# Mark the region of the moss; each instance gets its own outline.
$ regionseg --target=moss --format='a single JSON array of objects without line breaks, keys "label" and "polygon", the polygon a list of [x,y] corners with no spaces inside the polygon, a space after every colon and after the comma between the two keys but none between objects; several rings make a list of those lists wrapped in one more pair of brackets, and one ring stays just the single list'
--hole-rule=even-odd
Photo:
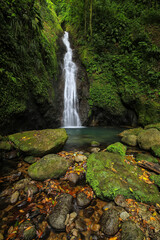
[{"label": "moss", "polygon": [[147,154],[137,154],[136,158],[134,159],[137,161],[139,161],[144,160],[149,162],[158,163],[158,160],[152,156]]},{"label": "moss", "polygon": [[144,127],[146,128],[143,129],[155,128],[160,131],[160,123],[155,123],[157,124],[150,124]]},{"label": "moss", "polygon": [[138,136],[139,133],[143,131],[144,130],[140,127],[136,128],[130,129],[125,130],[118,135],[121,137],[122,137],[126,135],[133,135]]},{"label": "moss", "polygon": [[153,155],[160,158],[160,143],[159,145],[155,145],[151,147],[151,152],[152,150]]},{"label": "moss", "polygon": [[160,175],[153,175],[153,173],[150,177],[150,179],[152,182],[153,180],[155,184],[160,187]]},{"label": "moss", "polygon": [[153,185],[149,185],[139,178],[143,173],[140,168],[135,165],[130,164],[130,165],[125,162],[123,157],[118,154],[106,152],[99,152],[101,153],[91,154],[87,161],[87,169],[86,178],[89,183],[93,188],[97,196],[104,200],[113,200],[118,194],[122,194],[127,198],[133,198],[139,201],[150,203],[159,203],[160,196],[157,187]]},{"label": "moss", "polygon": [[127,148],[127,147],[122,144],[123,143],[118,142],[113,144],[112,144],[108,146],[106,150],[109,152],[118,153],[122,156],[125,156]]},{"label": "moss", "polygon": [[8,151],[12,149],[12,146],[10,142],[6,141],[0,141],[0,150],[7,150]]}]

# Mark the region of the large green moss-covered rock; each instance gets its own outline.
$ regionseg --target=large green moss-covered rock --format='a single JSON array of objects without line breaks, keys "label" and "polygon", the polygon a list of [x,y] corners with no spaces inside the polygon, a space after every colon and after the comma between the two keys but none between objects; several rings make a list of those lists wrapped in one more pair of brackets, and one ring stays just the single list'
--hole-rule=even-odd
[{"label": "large green moss-covered rock", "polygon": [[138,128],[134,128],[125,130],[118,135],[121,137],[128,136],[129,135],[133,135],[137,136],[139,133],[143,131],[144,130],[140,127]]},{"label": "large green moss-covered rock", "polygon": [[151,129],[144,130],[144,131],[139,133],[137,138],[138,144],[140,148],[146,150],[150,150],[151,147],[155,145],[160,144],[160,131],[159,131],[155,128],[149,128]]},{"label": "large green moss-covered rock", "polygon": [[65,158],[63,158],[55,154],[49,154],[45,156],[37,162],[31,165],[28,169],[28,173],[31,178],[35,180],[45,180],[51,178],[57,178],[65,174],[70,164],[70,162]]},{"label": "large green moss-covered rock", "polygon": [[133,198],[139,201],[150,203],[160,203],[160,196],[159,191],[156,186],[148,184],[141,179],[139,177],[143,174],[141,169],[136,165],[128,164],[124,161],[124,157],[122,157],[118,154],[106,152],[102,152],[98,153],[94,153],[90,155],[87,161],[87,175],[86,173],[87,180],[92,187],[96,194],[99,198],[104,199],[113,200],[118,194],[122,194],[127,198]]},{"label": "large green moss-covered rock", "polygon": [[145,126],[144,130],[145,129],[155,128],[160,131],[160,123],[155,123],[157,124],[150,124],[146,126]]},{"label": "large green moss-covered rock", "polygon": [[137,144],[137,136],[135,135],[124,135],[126,136],[122,137],[121,141],[126,144],[130,146],[136,146]]},{"label": "large green moss-covered rock", "polygon": [[37,131],[37,130],[32,131],[28,131],[20,133],[13,134],[8,136],[9,140],[13,142],[16,149],[17,149],[23,152],[28,155],[37,156],[43,156],[49,153],[55,153],[59,151],[64,145],[67,139],[67,135],[65,129],[44,129],[46,130],[41,130]]}]

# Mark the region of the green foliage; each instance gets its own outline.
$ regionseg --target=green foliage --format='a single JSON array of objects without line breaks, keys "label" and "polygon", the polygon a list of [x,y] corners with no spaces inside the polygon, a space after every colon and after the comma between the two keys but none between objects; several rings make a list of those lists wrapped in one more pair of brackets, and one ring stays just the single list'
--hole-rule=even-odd
[{"label": "green foliage", "polygon": [[27,103],[31,97],[35,99],[33,100],[38,103],[48,101],[49,97],[49,89],[52,88],[51,80],[56,77],[57,73],[56,42],[57,36],[62,31],[56,16],[53,3],[49,0],[38,1],[28,0],[6,1],[2,0],[0,3],[0,35],[1,33],[0,50],[1,53],[0,58],[0,82],[1,86],[0,93],[0,121],[1,125],[5,124],[13,115],[24,112],[27,106]]},{"label": "green foliage", "polygon": [[[91,107],[97,107],[105,109],[106,112],[117,114],[124,114],[125,106],[129,107],[137,113],[139,124],[145,125],[152,122],[157,122],[160,115],[159,109],[160,99],[159,101],[160,71],[159,67],[160,49],[159,39],[160,37],[159,25],[160,9],[160,5],[158,1],[146,0],[135,0],[127,1],[117,0],[113,1],[109,0],[99,0],[93,1],[92,36],[90,35],[89,22],[90,13],[89,9],[91,0],[82,1],[74,0],[70,1],[62,0],[55,0],[57,12],[62,22],[65,21],[67,28],[72,34],[74,41],[78,48],[82,63],[85,65],[90,81],[90,94],[89,103]],[[87,27],[84,23],[87,22]]]},{"label": "green foliage", "polygon": [[160,175],[153,175],[153,173],[150,177],[150,180],[154,181],[155,184],[160,187]]}]

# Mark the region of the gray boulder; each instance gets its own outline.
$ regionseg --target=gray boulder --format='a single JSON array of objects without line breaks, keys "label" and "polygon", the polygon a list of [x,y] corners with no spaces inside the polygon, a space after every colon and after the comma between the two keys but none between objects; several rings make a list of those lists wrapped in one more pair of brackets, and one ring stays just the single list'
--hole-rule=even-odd
[{"label": "gray boulder", "polygon": [[137,144],[137,136],[135,135],[124,135],[126,136],[122,137],[121,141],[126,144],[130,146],[136,146]]}]

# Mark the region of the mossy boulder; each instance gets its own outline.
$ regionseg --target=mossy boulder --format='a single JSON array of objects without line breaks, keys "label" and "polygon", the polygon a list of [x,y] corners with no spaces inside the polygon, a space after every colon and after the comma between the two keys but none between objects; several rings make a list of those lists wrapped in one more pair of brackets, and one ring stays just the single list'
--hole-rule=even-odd
[{"label": "mossy boulder", "polygon": [[127,198],[132,198],[142,202],[155,204],[156,203],[160,203],[160,196],[158,188],[154,185],[150,184],[150,185],[146,183],[143,179],[138,177],[143,175],[142,170],[137,165],[132,163],[128,164],[123,157],[118,154],[114,153],[104,152],[94,153],[90,155],[87,161],[87,169],[86,178],[88,182],[92,187],[98,197],[104,200],[114,200],[115,197],[120,194]]},{"label": "mossy boulder", "polygon": [[118,153],[122,156],[125,156],[127,148],[127,147],[122,144],[123,143],[117,142],[116,143],[109,145],[106,150],[109,152]]},{"label": "mossy boulder", "polygon": [[12,146],[10,142],[8,141],[0,141],[0,150],[4,150],[9,151],[12,149]]},{"label": "mossy boulder", "polygon": [[137,137],[138,144],[140,148],[146,150],[150,150],[151,147],[155,145],[160,144],[160,131],[159,131],[155,128],[151,128],[146,130],[145,130],[139,133],[138,138]]},{"label": "mossy boulder", "polygon": [[36,156],[43,156],[49,153],[56,153],[60,150],[61,150],[65,143],[67,139],[67,134],[65,130],[66,129],[47,129],[43,130],[40,130],[28,131],[20,133],[13,134],[8,136],[9,140],[13,142],[15,148],[23,152],[27,155]]},{"label": "mossy boulder", "polygon": [[130,146],[136,146],[137,144],[137,136],[135,135],[124,135],[126,136],[122,137],[121,141],[126,144]]},{"label": "mossy boulder", "polygon": [[144,160],[149,162],[158,163],[158,162],[157,158],[154,157],[148,154],[143,154],[139,153],[139,155],[138,153],[135,159],[137,162],[140,161]]},{"label": "mossy boulder", "polygon": [[156,123],[154,124],[150,124],[146,126],[145,126],[144,130],[145,129],[155,128],[160,131],[160,123]]},{"label": "mossy boulder", "polygon": [[48,154],[42,158],[37,162],[31,165],[28,169],[28,173],[31,178],[35,180],[45,180],[51,178],[58,178],[63,175],[64,175],[68,168],[70,164],[69,160],[66,159],[55,154]]},{"label": "mossy boulder", "polygon": [[151,147],[151,152],[152,150],[153,155],[160,158],[160,144],[156,145],[155,145]]},{"label": "mossy boulder", "polygon": [[138,128],[129,129],[125,130],[118,135],[121,137],[123,137],[127,135],[133,135],[138,136],[139,133],[143,131],[144,131],[143,128],[140,127]]}]

